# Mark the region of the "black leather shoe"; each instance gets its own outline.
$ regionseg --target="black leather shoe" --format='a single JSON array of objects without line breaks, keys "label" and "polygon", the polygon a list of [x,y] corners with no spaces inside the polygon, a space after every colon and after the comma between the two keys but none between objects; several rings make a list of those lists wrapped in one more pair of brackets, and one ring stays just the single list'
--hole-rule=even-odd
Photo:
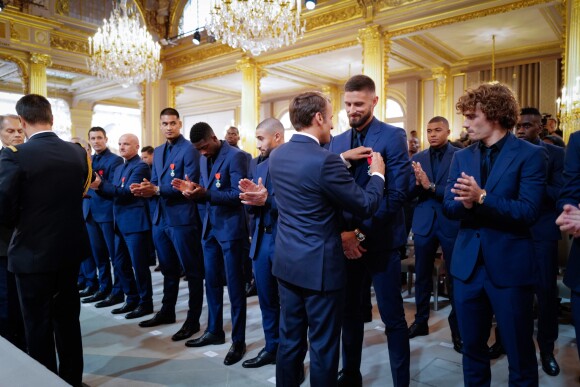
[{"label": "black leather shoe", "polygon": [[83,303],[91,303],[104,300],[107,298],[108,294],[109,293],[98,291],[97,292],[92,295],[92,296],[85,298],[84,298],[80,301]]},{"label": "black leather shoe", "polygon": [[540,356],[542,367],[545,373],[551,376],[557,376],[560,372],[560,368],[553,354],[548,352],[542,352],[541,351]]},{"label": "black leather shoe", "polygon": [[427,323],[419,323],[413,322],[409,328],[408,327],[409,339],[413,338],[417,336],[425,336],[429,334],[429,328]]},{"label": "black leather shoe", "polygon": [[488,350],[489,358],[493,360],[493,359],[497,359],[502,355],[506,354],[505,350],[502,344],[498,342],[497,342],[490,346]]},{"label": "black leather shoe", "polygon": [[93,295],[98,291],[98,287],[94,286],[96,287],[87,286],[79,292],[79,297],[83,298],[85,297],[89,297]]},{"label": "black leather shoe", "polygon": [[124,295],[122,294],[118,296],[114,296],[110,295],[102,301],[99,302],[94,305],[97,308],[109,307],[115,305],[120,304],[124,302]]},{"label": "black leather shoe", "polygon": [[246,352],[246,346],[245,342],[233,342],[233,343],[228,352],[224,360],[224,365],[232,365],[240,361]]},{"label": "black leather shoe", "polygon": [[175,316],[171,316],[162,314],[161,312],[157,312],[152,319],[141,321],[139,324],[140,327],[153,327],[164,324],[170,324],[175,323]]},{"label": "black leather shoe", "polygon": [[458,335],[454,335],[452,334],[453,349],[457,352],[461,354],[462,352],[463,342],[460,336]]},{"label": "black leather shoe", "polygon": [[193,340],[189,340],[184,344],[188,347],[200,347],[208,345],[212,345],[223,344],[225,343],[225,335],[223,332],[218,335],[212,333],[207,331],[203,333],[203,335]]},{"label": "black leather shoe", "polygon": [[119,308],[118,308],[111,310],[111,313],[114,314],[122,314],[130,312],[134,310],[138,307],[138,304],[136,303],[126,303],[126,302]]},{"label": "black leather shoe", "polygon": [[358,372],[348,372],[343,369],[339,371],[337,379],[337,386],[342,387],[362,387],[362,375]]},{"label": "black leather shoe", "polygon": [[264,349],[262,349],[255,358],[249,359],[243,362],[241,367],[248,368],[258,368],[267,365],[276,363],[276,354],[268,352]]},{"label": "black leather shoe", "polygon": [[178,331],[173,335],[171,339],[174,341],[178,341],[188,339],[194,334],[200,331],[200,324],[191,320],[186,320],[179,331]]},{"label": "black leather shoe", "polygon": [[257,289],[254,281],[253,283],[248,284],[246,291],[246,295],[247,299],[249,297],[256,296],[257,294]]},{"label": "black leather shoe", "polygon": [[151,305],[139,305],[139,306],[129,313],[125,315],[125,319],[133,319],[142,317],[149,314],[153,313],[153,306]]}]

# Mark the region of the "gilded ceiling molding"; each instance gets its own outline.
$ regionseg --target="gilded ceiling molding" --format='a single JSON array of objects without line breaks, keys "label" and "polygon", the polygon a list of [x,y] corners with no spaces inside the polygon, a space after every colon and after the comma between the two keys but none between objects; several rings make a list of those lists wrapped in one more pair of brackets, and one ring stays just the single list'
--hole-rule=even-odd
[{"label": "gilded ceiling molding", "polygon": [[202,76],[200,76],[193,78],[177,81],[172,81],[171,83],[175,86],[179,86],[186,85],[197,82],[209,79],[216,78],[235,73],[239,71],[234,68],[235,69],[231,69],[219,72],[216,72]]},{"label": "gilded ceiling molding", "polygon": [[50,65],[52,66],[48,66],[52,69],[67,72],[76,73],[86,75],[92,75],[92,74],[89,69],[82,68],[78,68],[67,66],[55,64]]},{"label": "gilded ceiling molding", "polygon": [[338,9],[333,11],[318,15],[314,15],[310,17],[305,17],[306,23],[306,31],[311,31],[329,26],[335,24],[342,22],[359,18],[363,16],[363,10],[358,4],[354,4],[348,7]]},{"label": "gilded ceiling molding", "polygon": [[14,21],[10,20],[10,39],[13,40],[20,40],[21,38],[20,34],[16,29]]},{"label": "gilded ceiling molding", "polygon": [[373,20],[375,15],[379,10],[380,0],[357,0],[357,2],[361,8],[363,13],[364,18],[367,23],[371,23]]},{"label": "gilded ceiling molding", "polygon": [[69,0],[57,0],[55,6],[55,10],[58,15],[67,16],[69,16],[70,10],[69,4]]},{"label": "gilded ceiling molding", "polygon": [[53,33],[51,34],[50,43],[51,48],[58,49],[70,52],[88,55],[89,53],[88,45],[88,41],[84,41],[68,39],[62,36],[57,35]]},{"label": "gilded ceiling molding", "polygon": [[22,90],[24,94],[28,94],[29,90],[29,67],[27,63],[23,60],[15,56],[7,54],[0,53],[0,58],[6,61],[14,62],[18,67],[18,71],[22,81]]},{"label": "gilded ceiling molding", "polygon": [[415,26],[392,30],[391,33],[394,37],[405,35],[438,27],[449,25],[480,18],[488,16],[500,14],[534,6],[553,2],[553,0],[521,0],[523,1],[518,1],[508,4],[490,8],[461,15],[451,17],[431,22],[417,25]]},{"label": "gilded ceiling molding", "polygon": [[354,46],[358,44],[358,40],[349,41],[321,48],[308,51],[304,51],[284,57],[279,58],[260,62],[261,65],[266,66],[270,65],[289,61],[328,52],[350,47]]},{"label": "gilded ceiling molding", "polygon": [[170,2],[169,25],[169,35],[174,36],[178,35],[178,31],[179,21],[183,13],[186,4],[188,0],[173,0]]},{"label": "gilded ceiling molding", "polygon": [[215,46],[207,48],[203,47],[200,50],[199,48],[192,52],[179,56],[173,58],[169,58],[165,60],[165,70],[171,70],[177,68],[195,64],[200,62],[206,59],[223,55],[231,53],[237,51],[241,52],[241,49],[234,49],[227,45],[223,45],[218,43]]},{"label": "gilded ceiling molding", "polygon": [[379,5],[381,8],[381,10],[387,8],[391,8],[403,5],[408,3],[412,3],[420,1],[421,0],[378,0]]},{"label": "gilded ceiling molding", "polygon": [[30,56],[30,62],[34,64],[40,64],[48,67],[52,65],[52,61],[51,56],[47,54],[35,53],[31,53]]},{"label": "gilded ceiling molding", "polygon": [[422,36],[417,35],[409,37],[410,40],[429,51],[451,63],[456,62],[457,59],[451,57],[448,52],[439,49],[425,40]]}]

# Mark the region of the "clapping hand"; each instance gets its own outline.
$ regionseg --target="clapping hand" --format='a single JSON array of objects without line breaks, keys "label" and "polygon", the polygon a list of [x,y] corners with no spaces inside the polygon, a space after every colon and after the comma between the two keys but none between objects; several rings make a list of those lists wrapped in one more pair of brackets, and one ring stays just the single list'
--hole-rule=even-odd
[{"label": "clapping hand", "polygon": [[257,184],[248,179],[241,179],[239,182],[239,188],[241,192],[239,196],[243,204],[255,206],[264,206],[267,200],[268,196],[268,191],[264,186],[262,182],[262,178],[260,177]]}]

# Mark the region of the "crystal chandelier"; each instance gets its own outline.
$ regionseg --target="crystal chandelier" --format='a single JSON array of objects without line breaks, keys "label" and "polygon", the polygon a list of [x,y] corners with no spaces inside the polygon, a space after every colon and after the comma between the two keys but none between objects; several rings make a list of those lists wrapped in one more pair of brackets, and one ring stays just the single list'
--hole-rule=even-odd
[{"label": "crystal chandelier", "polygon": [[119,4],[116,0],[108,20],[104,20],[104,24],[89,41],[89,52],[90,56],[88,63],[91,73],[100,78],[115,81],[126,87],[133,84],[138,84],[144,81],[149,82],[159,79],[162,72],[162,66],[159,61],[160,57],[160,45],[153,40],[146,27],[142,27],[134,5],[128,8],[125,0],[121,0]]},{"label": "crystal chandelier", "polygon": [[206,28],[216,39],[234,48],[239,47],[255,56],[262,52],[295,43],[297,39],[303,36],[305,29],[305,21],[300,22],[301,0],[211,0],[210,14]]}]

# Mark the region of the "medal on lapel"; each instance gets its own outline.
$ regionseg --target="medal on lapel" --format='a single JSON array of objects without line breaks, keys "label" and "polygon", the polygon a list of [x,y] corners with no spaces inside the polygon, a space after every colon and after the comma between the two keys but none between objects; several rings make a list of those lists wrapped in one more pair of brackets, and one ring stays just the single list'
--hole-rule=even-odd
[{"label": "medal on lapel", "polygon": [[367,173],[370,177],[372,175],[370,170],[371,168],[372,161],[372,157],[367,157],[368,169]]},{"label": "medal on lapel", "polygon": [[220,174],[219,172],[215,174],[216,182],[215,186],[219,189],[221,186],[220,177],[221,179],[221,172]]},{"label": "medal on lapel", "polygon": [[103,171],[102,169],[98,171],[98,174],[102,177],[104,174],[104,169]]},{"label": "medal on lapel", "polygon": [[121,187],[122,188],[124,188],[125,177],[122,177],[121,182],[122,182]]},{"label": "medal on lapel", "polygon": [[170,176],[173,177],[175,176],[175,164],[173,163],[169,165],[171,166],[170,167],[171,171]]}]

